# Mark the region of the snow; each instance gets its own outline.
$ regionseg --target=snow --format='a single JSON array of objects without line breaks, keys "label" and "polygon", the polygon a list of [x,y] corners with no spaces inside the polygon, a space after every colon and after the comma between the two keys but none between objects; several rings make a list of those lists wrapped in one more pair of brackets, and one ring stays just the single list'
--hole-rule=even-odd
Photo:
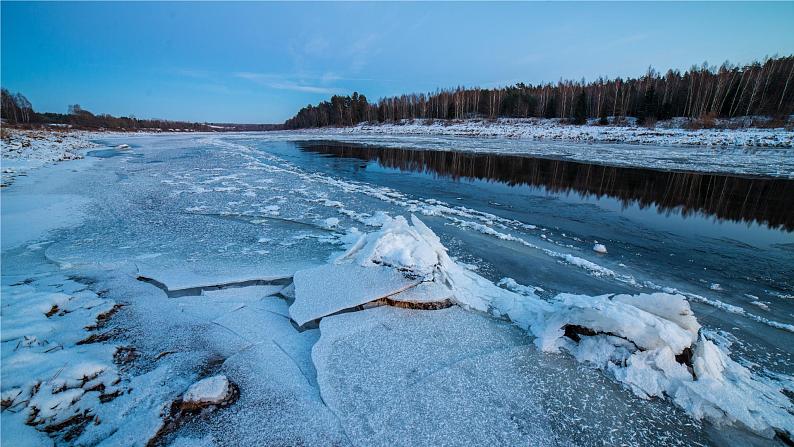
[{"label": "snow", "polygon": [[96,134],[79,131],[62,131],[22,130],[4,127],[2,140],[0,140],[0,154],[2,158],[2,185],[9,185],[18,176],[52,162],[81,159],[86,149],[98,146],[89,140]]},{"label": "snow", "polygon": [[329,229],[333,229],[339,226],[339,219],[334,217],[331,217],[324,220],[325,227]]},{"label": "snow", "polygon": [[195,383],[188,388],[182,399],[183,403],[201,406],[212,404],[221,404],[230,397],[232,391],[230,383],[228,379],[225,375],[218,375],[205,378]]},{"label": "snow", "polygon": [[498,120],[494,123],[477,121],[428,125],[416,122],[397,125],[377,125],[361,124],[356,127],[311,129],[268,133],[268,138],[289,141],[335,141],[393,148],[523,155],[543,158],[560,159],[617,166],[686,171],[757,175],[794,179],[794,158],[790,150],[794,141],[794,131],[779,129],[712,129],[694,130],[672,129],[647,129],[639,127],[561,125],[553,120]]},{"label": "snow", "polygon": [[564,124],[554,119],[513,119],[504,118],[493,121],[481,120],[447,121],[437,121],[430,124],[417,120],[407,120],[397,124],[362,123],[357,126],[337,129],[338,133],[405,135],[442,135],[513,138],[566,141],[571,142],[609,142],[662,145],[739,146],[772,147],[781,147],[790,148],[794,143],[794,132],[783,129],[712,129],[686,130],[678,128],[660,128],[652,129],[635,126],[600,126],[590,125],[576,126]]},{"label": "snow", "polygon": [[[111,311],[115,303],[85,289],[84,285],[71,280],[69,275],[55,271],[31,276],[33,281],[26,284],[4,282],[2,286],[2,325],[2,392],[4,403],[4,420],[7,411],[19,414],[38,430],[65,422],[76,415],[84,413],[91,414],[100,397],[111,395],[118,390],[119,372],[113,362],[115,346],[100,344],[82,344],[91,332],[85,328],[94,325],[100,316]],[[4,442],[7,433],[15,437],[16,428],[3,426]],[[29,438],[31,443],[35,441],[36,437]]]}]

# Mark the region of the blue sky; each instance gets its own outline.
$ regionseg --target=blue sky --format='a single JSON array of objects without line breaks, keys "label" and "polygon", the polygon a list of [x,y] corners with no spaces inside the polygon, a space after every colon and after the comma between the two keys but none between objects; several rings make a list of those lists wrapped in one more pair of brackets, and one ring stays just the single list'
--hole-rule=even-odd
[{"label": "blue sky", "polygon": [[2,1],[2,86],[26,95],[37,110],[65,112],[68,104],[77,103],[96,113],[218,122],[282,122],[304,105],[325,99],[335,93],[363,92],[372,101],[384,96],[460,85],[489,87],[519,82],[535,83],[568,78],[572,79],[641,75],[647,67],[684,69],[707,61],[715,66],[726,60],[742,63],[769,55],[794,54],[794,3],[204,3],[21,3]]}]

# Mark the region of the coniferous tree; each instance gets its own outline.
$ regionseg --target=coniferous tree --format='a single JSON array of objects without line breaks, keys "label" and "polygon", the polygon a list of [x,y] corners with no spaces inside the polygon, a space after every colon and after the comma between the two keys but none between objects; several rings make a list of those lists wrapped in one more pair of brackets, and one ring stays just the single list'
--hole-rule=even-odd
[{"label": "coniferous tree", "polygon": [[[307,106],[283,125],[287,128],[297,128],[348,125],[364,121],[397,122],[404,119],[440,120],[470,118],[495,119],[501,117],[518,117],[568,118],[581,123],[581,106],[583,101],[585,118],[614,116],[614,122],[625,122],[625,117],[634,116],[642,122],[679,117],[701,120],[705,118],[765,115],[784,120],[794,112],[794,56],[785,56],[741,66],[724,63],[718,68],[705,64],[691,67],[688,71],[669,70],[663,75],[650,68],[643,77],[611,80],[601,78],[593,82],[563,80],[553,83],[535,85],[520,83],[508,87],[488,89],[459,87],[422,94],[409,94],[380,99],[377,103],[370,103],[359,93],[357,102],[351,97],[337,97],[314,106]],[[353,108],[353,112],[345,115],[345,107]]]}]

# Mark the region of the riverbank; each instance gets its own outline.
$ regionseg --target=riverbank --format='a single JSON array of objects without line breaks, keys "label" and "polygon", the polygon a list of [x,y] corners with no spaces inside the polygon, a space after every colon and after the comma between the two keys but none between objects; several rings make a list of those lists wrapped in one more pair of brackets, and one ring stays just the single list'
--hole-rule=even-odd
[{"label": "riverbank", "polygon": [[0,154],[2,158],[2,187],[10,185],[17,176],[24,175],[31,170],[53,162],[81,159],[87,150],[98,146],[90,140],[97,134],[93,132],[53,129],[44,129],[28,130],[4,127],[0,141]]},{"label": "riverbank", "polygon": [[587,143],[618,143],[652,145],[764,148],[791,148],[794,144],[794,131],[783,128],[721,128],[689,130],[681,127],[681,120],[660,123],[654,129],[630,124],[598,126],[594,120],[589,124],[580,126],[563,123],[556,119],[519,119],[501,118],[496,120],[483,120],[479,119],[439,121],[405,120],[398,123],[364,123],[350,127],[317,129],[317,131],[332,134],[375,135],[403,135],[493,137]]},{"label": "riverbank", "polygon": [[[361,445],[430,444],[441,438],[457,445],[584,442],[594,444],[609,440],[648,445],[661,438],[683,445],[716,443],[714,426],[735,436],[787,437],[792,432],[779,382],[735,362],[740,342],[714,330],[712,312],[670,289],[642,295],[649,287],[628,273],[625,254],[637,251],[596,229],[602,249],[595,250],[592,235],[499,216],[460,193],[461,201],[422,187],[424,196],[345,176],[347,168],[328,174],[295,157],[295,147],[275,134],[245,135],[252,140],[237,143],[233,135],[167,135],[100,138],[114,155],[47,165],[3,190],[3,430],[6,441],[39,439],[42,444],[145,444],[237,445],[262,444]],[[234,391],[214,408],[197,415],[182,408],[200,378],[233,385]],[[497,249],[502,265],[531,265],[531,271],[548,271],[547,280],[511,279],[480,258],[488,253],[461,251],[461,246]],[[755,324],[729,314],[729,326]],[[380,420],[384,430],[369,430],[372,416]],[[521,198],[519,209],[541,211]],[[566,215],[564,204],[555,204],[553,213]],[[693,354],[689,359],[674,356],[684,348]],[[51,222],[47,228],[35,229],[30,222]],[[606,296],[599,289],[623,294]]]}]

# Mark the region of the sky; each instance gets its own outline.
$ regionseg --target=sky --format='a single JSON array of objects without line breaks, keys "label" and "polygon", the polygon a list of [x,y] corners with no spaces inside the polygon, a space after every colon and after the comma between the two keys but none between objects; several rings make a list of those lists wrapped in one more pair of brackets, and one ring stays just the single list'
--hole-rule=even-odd
[{"label": "sky", "polygon": [[372,102],[381,97],[458,86],[496,87],[520,82],[535,83],[584,78],[641,76],[650,65],[661,71],[671,68],[685,70],[693,65],[749,62],[766,56],[794,54],[794,2],[772,3],[595,3],[262,3],[166,2],[54,3],[1,1],[2,27],[0,82],[4,88],[26,95],[37,111],[66,112],[68,104],[77,104],[95,113],[212,122],[281,123],[307,104],[320,102],[334,94],[364,93]]}]

